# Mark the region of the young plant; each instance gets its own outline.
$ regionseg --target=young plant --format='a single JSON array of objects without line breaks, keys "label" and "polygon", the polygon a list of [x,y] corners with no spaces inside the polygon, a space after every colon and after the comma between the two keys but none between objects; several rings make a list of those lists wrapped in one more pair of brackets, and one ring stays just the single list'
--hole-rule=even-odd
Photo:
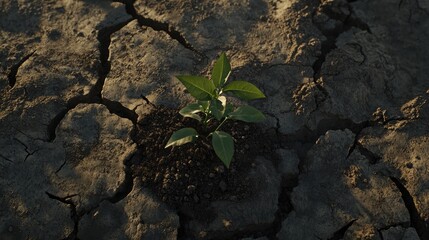
[{"label": "young plant", "polygon": [[202,136],[193,128],[183,128],[173,133],[166,145],[165,148],[172,146],[177,146],[192,142],[201,137],[211,137],[213,148],[216,154],[228,169],[234,153],[234,140],[229,134],[220,130],[221,126],[228,120],[238,120],[246,122],[260,122],[265,120],[265,116],[255,108],[247,105],[236,107],[227,102],[227,98],[223,94],[229,93],[243,100],[250,100],[254,99],[265,98],[265,95],[254,85],[246,81],[238,80],[227,83],[231,70],[230,63],[225,54],[226,53],[222,53],[216,62],[212,71],[211,80],[201,76],[176,76],[179,81],[185,86],[188,91],[197,101],[187,105],[179,111],[182,116],[192,118],[198,121],[203,125],[204,129],[207,129],[209,123],[217,119],[218,126],[206,136]]}]

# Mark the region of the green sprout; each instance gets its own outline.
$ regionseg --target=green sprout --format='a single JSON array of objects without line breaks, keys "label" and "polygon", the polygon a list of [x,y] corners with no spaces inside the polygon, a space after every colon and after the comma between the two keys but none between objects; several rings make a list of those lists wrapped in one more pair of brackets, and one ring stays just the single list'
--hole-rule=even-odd
[{"label": "green sprout", "polygon": [[[227,99],[223,94],[228,93],[243,100],[249,100],[265,98],[265,95],[254,85],[246,81],[238,80],[227,83],[231,70],[231,65],[224,52],[222,53],[214,66],[210,80],[202,76],[185,76],[187,75],[176,76],[179,81],[185,86],[188,91],[196,100],[196,101],[187,105],[178,112],[183,116],[194,119],[198,121],[203,125],[204,129],[207,129],[208,123],[217,121],[217,127],[205,137],[211,137],[213,148],[216,154],[228,169],[234,155],[234,141],[231,135],[220,130],[221,126],[228,120],[238,120],[251,123],[265,121],[265,116],[260,111],[253,107],[246,105],[235,107],[231,103],[227,103]],[[166,145],[165,148],[172,146],[179,146],[187,143],[192,142],[202,136],[193,128],[183,128],[173,133]]]}]

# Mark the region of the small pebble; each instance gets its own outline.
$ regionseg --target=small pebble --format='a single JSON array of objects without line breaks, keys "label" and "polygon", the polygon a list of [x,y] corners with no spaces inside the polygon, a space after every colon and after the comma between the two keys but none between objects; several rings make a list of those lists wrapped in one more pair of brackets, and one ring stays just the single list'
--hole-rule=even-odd
[{"label": "small pebble", "polygon": [[212,178],[216,177],[215,176],[215,174],[213,173],[209,173],[209,177]]},{"label": "small pebble", "polygon": [[223,193],[224,192],[227,190],[227,183],[226,185],[225,181],[222,180],[221,182],[220,180],[219,187]]},{"label": "small pebble", "polygon": [[188,185],[187,188],[187,190],[191,191],[195,191],[196,187],[195,185]]},{"label": "small pebble", "polygon": [[158,173],[157,172],[154,178],[154,182],[157,182],[161,180],[160,178],[160,174]]},{"label": "small pebble", "polygon": [[224,166],[221,165],[221,166],[216,167],[215,170],[220,173],[223,173],[225,170]]}]

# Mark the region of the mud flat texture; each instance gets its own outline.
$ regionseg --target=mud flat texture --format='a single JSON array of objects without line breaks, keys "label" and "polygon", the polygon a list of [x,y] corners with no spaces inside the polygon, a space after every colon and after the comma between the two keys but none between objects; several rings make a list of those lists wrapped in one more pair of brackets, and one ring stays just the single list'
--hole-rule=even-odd
[{"label": "mud flat texture", "polygon": [[[181,239],[218,239],[399,240],[429,239],[429,30],[429,2],[425,0],[293,0],[181,1],[124,0],[115,2],[100,0],[0,0],[0,239]],[[221,162],[196,164],[193,158],[176,159],[168,175],[151,174],[177,186],[193,182],[187,189],[201,194],[176,193],[163,198],[159,188],[149,187],[144,171],[139,171],[147,159],[145,155],[152,146],[143,145],[146,136],[151,136],[150,119],[164,109],[177,109],[192,100],[174,76],[180,74],[209,75],[214,61],[224,51],[231,60],[233,71],[230,80],[245,79],[260,87],[268,98],[250,103],[265,112],[266,121],[245,131],[259,135],[260,142],[243,143],[236,155],[240,155],[230,169],[223,168]],[[208,171],[202,181],[192,174],[194,165]],[[162,145],[169,136],[157,137]],[[249,147],[253,154],[243,154]]]}]

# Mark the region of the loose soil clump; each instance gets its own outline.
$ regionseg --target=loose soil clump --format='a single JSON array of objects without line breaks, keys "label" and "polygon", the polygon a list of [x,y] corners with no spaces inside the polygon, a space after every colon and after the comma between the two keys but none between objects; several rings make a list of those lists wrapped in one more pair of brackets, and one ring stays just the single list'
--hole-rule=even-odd
[{"label": "loose soil clump", "polygon": [[[230,133],[235,143],[235,154],[229,169],[226,168],[213,151],[210,138],[203,137],[218,125],[215,121],[206,130],[194,119],[185,118],[179,114],[177,109],[170,109],[163,106],[154,111],[139,122],[134,140],[139,146],[141,154],[139,161],[133,164],[133,175],[141,179],[143,186],[152,190],[162,201],[175,208],[179,208],[183,206],[204,205],[216,200],[225,200],[238,201],[249,197],[252,193],[252,187],[246,175],[255,166],[254,161],[256,156],[271,153],[274,148],[274,140],[267,137],[263,131],[255,125],[242,122],[233,121],[225,123],[221,130]],[[194,127],[202,136],[197,141],[180,146],[166,149],[165,146],[172,133],[184,127]]]}]

